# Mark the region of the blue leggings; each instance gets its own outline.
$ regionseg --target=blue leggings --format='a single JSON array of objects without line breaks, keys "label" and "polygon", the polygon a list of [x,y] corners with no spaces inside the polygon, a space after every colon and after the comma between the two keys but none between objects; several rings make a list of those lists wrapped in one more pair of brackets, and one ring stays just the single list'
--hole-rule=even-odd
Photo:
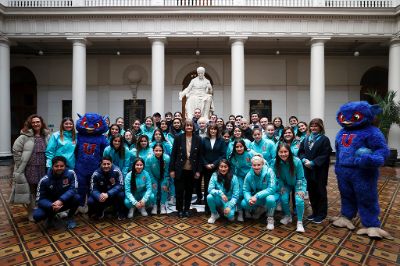
[{"label": "blue leggings", "polygon": [[269,217],[273,217],[275,211],[276,205],[277,200],[279,199],[279,195],[277,194],[273,195],[270,195],[263,199],[258,199],[254,205],[250,206],[248,200],[244,199],[241,202],[241,206],[244,210],[251,211],[255,211],[257,207],[262,207],[266,209],[267,211],[267,216]]},{"label": "blue leggings", "polygon": [[[290,216],[290,203],[289,205],[291,191],[295,187],[286,185],[284,187],[284,192],[281,196],[281,202],[284,215]],[[296,212],[298,221],[302,221],[303,220],[304,208],[304,199],[299,196],[300,195],[295,194],[295,200]]]},{"label": "blue leggings", "polygon": [[[153,193],[152,193],[148,200],[145,204],[145,208],[147,208],[152,207],[155,201],[155,198]],[[132,203],[128,198],[125,198],[124,201],[125,206],[129,209],[133,207],[135,207]],[[135,194],[134,196],[137,201],[140,201],[143,197],[144,193],[141,193],[138,195]],[[136,197],[139,196],[141,197]],[[140,195],[141,194],[143,195]]]},{"label": "blue leggings", "polygon": [[[152,179],[152,189],[155,199],[155,203],[158,199],[159,196],[160,198],[160,204],[165,205],[167,201],[168,195],[168,188],[169,184],[167,179],[165,177],[162,181],[158,180]],[[164,186],[166,189],[165,191],[163,188]],[[160,196],[159,195],[160,192]]]},{"label": "blue leggings", "polygon": [[[230,207],[227,203],[222,200],[221,196],[217,195],[218,196],[214,196],[210,194],[208,194],[207,197],[208,206],[209,206],[211,213],[216,214],[217,212],[217,208],[222,208],[223,210],[227,207]],[[233,206],[232,208],[231,206],[230,212],[226,215],[224,214],[225,217],[230,220],[233,220],[235,212],[235,206]]]}]

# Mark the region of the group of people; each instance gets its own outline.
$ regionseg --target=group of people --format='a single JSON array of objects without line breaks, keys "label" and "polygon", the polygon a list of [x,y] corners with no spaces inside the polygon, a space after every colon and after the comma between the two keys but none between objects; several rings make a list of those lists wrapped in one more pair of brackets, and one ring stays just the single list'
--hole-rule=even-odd
[{"label": "group of people", "polygon": [[[327,193],[326,189],[331,148],[329,139],[325,136],[323,121],[317,118],[311,120],[309,124],[300,121],[294,116],[289,117],[289,126],[284,126],[281,117],[275,117],[270,124],[267,118],[252,112],[250,121],[239,115],[231,115],[227,122],[213,114],[210,118],[202,117],[201,109],[196,108],[191,119],[183,119],[181,112],[166,113],[163,120],[158,112],[142,121],[136,120],[126,129],[123,118],[118,117],[113,125],[107,119],[108,129],[106,135],[109,145],[105,148],[98,168],[91,176],[89,193],[83,196],[78,192],[79,184],[74,168],[79,159],[76,155],[77,136],[73,120],[67,117],[62,120],[59,131],[51,134],[40,115],[31,115],[26,121],[20,135],[13,146],[15,164],[14,175],[14,186],[25,186],[28,193],[14,195],[28,202],[28,214],[31,221],[46,220],[50,227],[57,213],[68,211],[67,227],[72,228],[76,225],[73,217],[77,210],[88,213],[91,218],[102,219],[106,210],[110,205],[117,219],[132,218],[136,212],[145,217],[151,209],[151,214],[166,214],[168,205],[175,203],[178,217],[189,217],[193,193],[197,195],[196,204],[204,204],[206,213],[210,215],[208,222],[213,223],[222,215],[230,221],[258,218],[265,213],[267,218],[267,230],[273,230],[276,206],[281,206],[283,213],[282,224],[292,223],[292,215],[297,216],[297,232],[304,232],[303,219],[305,198],[308,194],[313,213],[307,219],[319,224],[327,217]],[[204,196],[202,189],[204,183]]]}]

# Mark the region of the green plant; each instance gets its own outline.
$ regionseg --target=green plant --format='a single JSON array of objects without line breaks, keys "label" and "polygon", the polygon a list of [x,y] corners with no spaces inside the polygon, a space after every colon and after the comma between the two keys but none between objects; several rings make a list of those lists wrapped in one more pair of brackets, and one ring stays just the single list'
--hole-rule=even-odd
[{"label": "green plant", "polygon": [[382,132],[387,141],[390,128],[392,124],[396,124],[400,126],[400,101],[396,102],[395,95],[396,97],[396,91],[390,91],[384,96],[379,95],[376,91],[370,91],[365,94],[370,96],[375,103],[379,105],[382,109],[382,113],[378,115],[377,126]]}]

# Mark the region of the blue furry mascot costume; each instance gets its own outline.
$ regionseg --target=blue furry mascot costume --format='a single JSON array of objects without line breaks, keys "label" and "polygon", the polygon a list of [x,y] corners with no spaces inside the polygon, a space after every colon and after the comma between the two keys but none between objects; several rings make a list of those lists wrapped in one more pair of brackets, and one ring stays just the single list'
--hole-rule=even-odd
[{"label": "blue furry mascot costume", "polygon": [[105,119],[101,116],[95,113],[87,113],[83,116],[79,115],[79,119],[76,123],[76,128],[78,132],[77,137],[77,143],[75,151],[76,159],[75,169],[78,179],[78,190],[81,200],[80,205],[85,207],[79,209],[80,212],[85,213],[87,212],[86,198],[89,191],[90,181],[92,174],[99,166],[105,147],[108,146],[108,142],[105,136],[103,135],[108,129]]},{"label": "blue furry mascot costume", "polygon": [[378,218],[380,211],[378,200],[377,181],[378,183],[379,172],[378,168],[383,165],[389,153],[385,138],[379,129],[371,125],[375,116],[381,112],[381,108],[377,105],[371,105],[364,101],[359,102],[350,102],[341,106],[337,113],[337,121],[342,128],[338,133],[335,140],[336,152],[336,163],[335,167],[341,199],[341,217],[332,217],[333,225],[340,227],[346,227],[352,230],[355,228],[351,220],[358,214],[359,214],[363,228],[357,231],[357,234],[366,234],[370,237],[377,238],[392,238],[389,234],[380,228],[381,224]]}]

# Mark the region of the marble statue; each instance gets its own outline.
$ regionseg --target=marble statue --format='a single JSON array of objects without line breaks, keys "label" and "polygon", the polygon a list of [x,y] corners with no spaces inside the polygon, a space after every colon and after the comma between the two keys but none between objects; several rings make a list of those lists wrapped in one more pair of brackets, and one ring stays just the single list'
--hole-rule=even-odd
[{"label": "marble statue", "polygon": [[182,100],[185,95],[187,98],[185,107],[187,119],[192,119],[195,108],[200,108],[202,116],[209,118],[213,111],[214,107],[212,95],[213,91],[210,81],[205,77],[205,67],[198,67],[197,72],[198,76],[192,79],[188,87],[179,93],[179,100]]}]

